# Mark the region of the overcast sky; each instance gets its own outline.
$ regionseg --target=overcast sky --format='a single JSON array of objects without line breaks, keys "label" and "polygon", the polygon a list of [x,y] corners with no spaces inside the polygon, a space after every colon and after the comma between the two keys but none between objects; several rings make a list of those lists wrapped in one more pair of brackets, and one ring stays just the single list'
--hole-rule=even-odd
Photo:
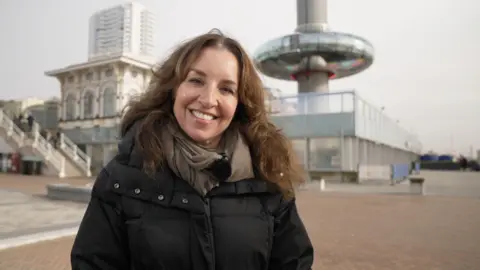
[{"label": "overcast sky", "polygon": [[[470,0],[404,0],[400,1],[384,0],[337,0],[328,2],[329,25],[334,31],[349,32],[365,37],[374,45],[376,52],[375,62],[369,70],[352,77],[331,82],[332,91],[354,88],[364,97],[380,107],[385,106],[385,112],[405,126],[419,134],[425,149],[449,152],[453,149],[468,154],[471,148],[480,149],[480,53],[480,1]],[[88,19],[95,11],[125,2],[116,0],[0,0],[0,32],[2,36],[0,55],[3,64],[0,68],[2,81],[1,99],[33,97],[46,98],[59,95],[59,84],[55,79],[44,76],[44,72],[87,60],[88,38]],[[151,9],[157,16],[157,55],[161,57],[178,42],[216,27],[236,38],[252,53],[265,41],[292,32],[296,25],[296,0],[167,0],[140,0],[139,2]],[[279,88],[286,93],[295,93],[297,84],[264,78],[267,85]]]}]

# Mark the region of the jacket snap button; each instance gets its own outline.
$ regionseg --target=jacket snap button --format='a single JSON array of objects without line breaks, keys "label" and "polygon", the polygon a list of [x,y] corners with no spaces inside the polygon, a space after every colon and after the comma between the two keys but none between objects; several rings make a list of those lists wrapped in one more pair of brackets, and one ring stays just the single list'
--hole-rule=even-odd
[{"label": "jacket snap button", "polygon": [[134,190],[135,194],[139,194],[140,193],[140,189],[137,188]]},{"label": "jacket snap button", "polygon": [[188,199],[187,198],[183,198],[182,201],[182,203],[187,204],[188,203]]},{"label": "jacket snap button", "polygon": [[117,183],[115,183],[114,186],[114,188],[118,189],[120,185]]},{"label": "jacket snap button", "polygon": [[158,198],[158,200],[162,201],[163,199],[164,201],[164,195],[159,195]]}]

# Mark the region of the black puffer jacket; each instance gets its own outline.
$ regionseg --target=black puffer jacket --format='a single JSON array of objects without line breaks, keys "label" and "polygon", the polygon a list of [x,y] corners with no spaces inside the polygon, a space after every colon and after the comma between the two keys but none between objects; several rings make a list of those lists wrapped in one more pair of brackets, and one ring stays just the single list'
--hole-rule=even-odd
[{"label": "black puffer jacket", "polygon": [[223,183],[204,197],[200,196],[187,182],[177,178],[170,170],[166,169],[158,172],[153,179],[141,172],[142,159],[133,150],[133,138],[127,136],[119,146],[119,155],[105,167],[97,178],[92,193],[92,197],[82,222],[71,252],[71,263],[74,270],[100,269],[105,270],[135,269],[162,270],[304,270],[311,269],[313,262],[313,249],[305,228],[297,212],[295,200],[284,200],[281,195],[265,181],[254,179],[247,179],[232,183]]}]

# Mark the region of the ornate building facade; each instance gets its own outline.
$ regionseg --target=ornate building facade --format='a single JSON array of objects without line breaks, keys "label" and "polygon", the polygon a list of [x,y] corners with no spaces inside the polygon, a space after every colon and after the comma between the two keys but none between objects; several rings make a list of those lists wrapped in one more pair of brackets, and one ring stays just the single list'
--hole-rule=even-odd
[{"label": "ornate building facade", "polygon": [[58,114],[58,127],[65,135],[87,153],[92,159],[92,170],[98,170],[109,160],[116,150],[119,132],[119,126],[123,110],[130,98],[143,92],[148,85],[152,75],[151,69],[153,63],[149,63],[123,55],[68,66],[64,68],[46,72],[47,76],[56,77],[60,83],[61,99]]}]

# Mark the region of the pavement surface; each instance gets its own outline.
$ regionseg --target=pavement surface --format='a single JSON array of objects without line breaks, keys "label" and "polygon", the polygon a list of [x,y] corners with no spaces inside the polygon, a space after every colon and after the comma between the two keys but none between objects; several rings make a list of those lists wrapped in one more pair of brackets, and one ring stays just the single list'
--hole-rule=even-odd
[{"label": "pavement surface", "polygon": [[78,222],[82,218],[85,211],[85,205],[67,202],[57,202],[48,200],[45,198],[28,195],[17,192],[4,191],[0,190],[0,240],[21,236],[27,234],[32,234],[49,231],[63,229],[78,226]]},{"label": "pavement surface", "polygon": [[[315,269],[344,270],[424,269],[435,270],[480,270],[480,174],[466,173],[456,173],[421,172],[430,183],[427,187],[432,196],[413,196],[400,192],[403,186],[390,187],[380,184],[369,189],[364,186],[343,185],[339,186],[326,184],[330,192],[320,192],[312,189],[298,192],[298,207],[316,249]],[[86,205],[64,202],[50,201],[41,196],[45,191],[44,184],[70,181],[74,184],[82,185],[88,183],[88,179],[63,180],[34,177],[14,177],[0,174],[0,224],[0,233],[12,235],[16,233],[21,234],[21,230],[29,230],[37,224],[47,227],[60,227],[73,224],[80,219]],[[34,270],[49,269],[70,269],[69,254],[73,239],[73,236],[0,250],[0,270],[24,269]],[[37,217],[50,214],[50,219]],[[5,219],[10,216],[15,217],[6,223]],[[12,209],[22,213],[16,215]],[[392,197],[392,193],[401,195]],[[42,214],[38,215],[40,209]]]},{"label": "pavement surface", "polygon": [[74,185],[85,185],[92,182],[95,179],[89,178],[65,178],[61,179],[56,177],[42,176],[29,176],[14,174],[8,174],[0,173],[0,190],[9,191],[15,191],[34,195],[45,196],[46,192],[46,185],[54,183],[64,183]]},{"label": "pavement surface", "polygon": [[[443,196],[480,198],[480,172],[454,172],[424,171],[415,177],[421,177],[425,179],[424,189],[427,196]],[[383,181],[369,181],[359,184],[327,183],[325,190],[334,192],[351,193],[377,194],[406,195],[410,193],[409,181],[403,181],[395,185],[391,185],[391,181]]]}]

